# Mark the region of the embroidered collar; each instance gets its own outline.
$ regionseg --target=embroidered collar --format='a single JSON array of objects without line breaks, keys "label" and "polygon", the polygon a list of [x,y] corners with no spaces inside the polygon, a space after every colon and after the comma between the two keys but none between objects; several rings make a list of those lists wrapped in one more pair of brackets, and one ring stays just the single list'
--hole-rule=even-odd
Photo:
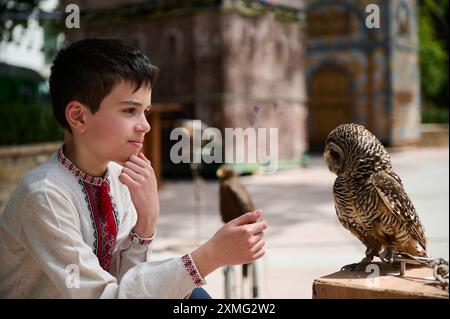
[{"label": "embroidered collar", "polygon": [[90,175],[84,172],[80,169],[74,164],[64,155],[63,150],[63,146],[65,145],[62,145],[59,149],[57,153],[57,159],[60,165],[67,169],[70,172],[78,179],[79,179],[87,183],[97,186],[101,186],[104,180],[106,182],[109,174],[108,171],[108,167],[105,174],[103,178]]}]

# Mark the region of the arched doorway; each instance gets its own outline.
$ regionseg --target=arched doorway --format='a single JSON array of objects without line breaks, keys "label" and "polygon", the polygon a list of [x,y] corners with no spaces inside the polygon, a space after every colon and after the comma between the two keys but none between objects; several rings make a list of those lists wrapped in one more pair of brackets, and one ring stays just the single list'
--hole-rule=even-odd
[{"label": "arched doorway", "polygon": [[310,80],[308,89],[309,99],[308,107],[309,115],[309,142],[311,151],[322,151],[324,146],[325,139],[331,131],[340,124],[352,122],[351,106],[352,100],[352,79],[350,73],[345,69],[337,65],[325,65],[318,68],[313,74]]}]

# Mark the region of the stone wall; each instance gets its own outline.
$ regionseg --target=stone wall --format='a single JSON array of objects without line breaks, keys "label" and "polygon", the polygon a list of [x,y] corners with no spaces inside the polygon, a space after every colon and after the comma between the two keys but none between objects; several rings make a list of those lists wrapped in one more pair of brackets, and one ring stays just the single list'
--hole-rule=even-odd
[{"label": "stone wall", "polygon": [[57,150],[61,143],[57,142],[58,143],[51,143],[37,144],[18,146],[0,146],[0,215],[2,214],[5,205],[18,183],[25,173],[48,160],[49,157]]},{"label": "stone wall", "polygon": [[449,147],[449,124],[421,124],[421,134],[420,147]]}]

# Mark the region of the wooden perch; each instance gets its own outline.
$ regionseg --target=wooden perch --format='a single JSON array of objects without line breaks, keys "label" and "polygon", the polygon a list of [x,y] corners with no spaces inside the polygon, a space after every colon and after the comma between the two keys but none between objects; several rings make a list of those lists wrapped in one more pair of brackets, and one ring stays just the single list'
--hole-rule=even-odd
[{"label": "wooden perch", "polygon": [[362,299],[390,299],[429,298],[449,298],[448,290],[444,289],[434,278],[432,269],[421,265],[408,265],[403,276],[400,275],[400,268],[399,264],[395,264],[391,265],[383,262],[375,262],[366,268],[367,272],[346,270],[337,272],[314,280],[313,287],[313,299],[339,299],[343,298]]}]

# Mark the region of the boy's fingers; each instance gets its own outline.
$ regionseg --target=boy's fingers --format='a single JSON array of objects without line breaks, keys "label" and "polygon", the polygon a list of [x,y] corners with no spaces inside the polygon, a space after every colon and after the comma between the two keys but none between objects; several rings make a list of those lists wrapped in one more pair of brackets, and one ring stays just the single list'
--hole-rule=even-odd
[{"label": "boy's fingers", "polygon": [[264,249],[260,249],[259,251],[255,253],[252,257],[253,260],[256,260],[262,257],[263,255],[264,257],[265,251]]},{"label": "boy's fingers", "polygon": [[149,161],[147,161],[141,157],[135,155],[131,155],[128,161],[134,163],[140,167],[146,169],[147,169],[150,164],[149,165]]},{"label": "boy's fingers", "polygon": [[255,244],[251,249],[250,251],[254,254],[261,250],[265,245],[265,241],[263,240],[261,240]]},{"label": "boy's fingers", "polygon": [[251,239],[251,245],[254,245],[259,242],[263,238],[264,234],[263,232],[259,232],[261,233],[254,234]]},{"label": "boy's fingers", "polygon": [[142,152],[138,154],[138,158],[139,157],[148,162],[149,164],[150,162],[150,160],[146,158],[144,154]]},{"label": "boy's fingers", "polygon": [[250,212],[249,212],[240,216],[229,222],[237,226],[243,225],[255,222],[256,221],[261,217],[262,211],[260,210],[256,210],[258,211]]},{"label": "boy's fingers", "polygon": [[138,165],[130,161],[128,161],[123,165],[126,167],[135,172],[140,174],[144,174],[146,171],[145,169]]},{"label": "boy's fingers", "polygon": [[130,177],[136,182],[142,182],[144,178],[140,175],[132,170],[126,167],[125,166],[122,170],[122,173],[124,173],[128,175]]},{"label": "boy's fingers", "polygon": [[267,223],[265,220],[250,224],[246,226],[249,233],[254,234],[260,233],[261,232],[267,228]]},{"label": "boy's fingers", "polygon": [[136,156],[139,158],[143,160],[149,165],[151,166],[151,161],[145,157],[146,156],[142,153],[140,153]]},{"label": "boy's fingers", "polygon": [[122,172],[119,176],[119,180],[124,184],[129,187],[136,187],[138,184],[129,176],[124,172]]}]

